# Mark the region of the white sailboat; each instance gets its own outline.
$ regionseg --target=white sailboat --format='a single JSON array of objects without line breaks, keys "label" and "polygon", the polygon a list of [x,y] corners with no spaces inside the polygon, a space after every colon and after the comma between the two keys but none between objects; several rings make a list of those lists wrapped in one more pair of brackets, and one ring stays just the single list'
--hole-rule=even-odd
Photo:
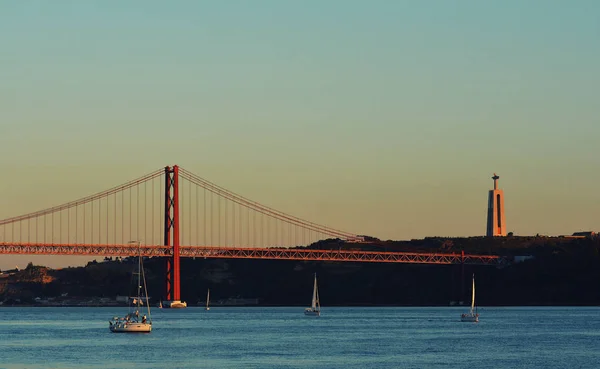
[{"label": "white sailboat", "polygon": [[[150,305],[148,300],[148,296],[143,265],[142,261],[141,250],[138,242],[139,259],[138,266],[137,277],[137,296],[133,300],[129,299],[129,313],[124,317],[113,317],[113,319],[109,321],[109,328],[111,332],[120,333],[147,333],[151,332],[152,326],[152,322],[150,312]],[[142,281],[143,283],[143,287],[145,303],[147,310],[147,315],[140,312],[142,304],[144,304],[142,294]]]},{"label": "white sailboat", "polygon": [[210,289],[208,289],[207,292],[206,305],[205,309],[206,311],[210,310],[209,304],[210,296]]},{"label": "white sailboat", "polygon": [[317,279],[316,274],[315,272],[314,284],[312,300],[311,307],[305,309],[304,314],[310,316],[320,316],[320,304],[317,285]]},{"label": "white sailboat", "polygon": [[461,314],[461,321],[464,322],[478,322],[479,314],[477,313],[477,309],[475,305],[475,280],[474,275],[473,273],[472,290],[472,298],[470,312]]}]

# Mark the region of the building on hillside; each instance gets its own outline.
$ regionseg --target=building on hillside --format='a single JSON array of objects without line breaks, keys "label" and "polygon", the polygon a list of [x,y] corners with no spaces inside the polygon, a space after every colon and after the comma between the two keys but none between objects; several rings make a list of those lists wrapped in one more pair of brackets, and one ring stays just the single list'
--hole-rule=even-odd
[{"label": "building on hillside", "polygon": [[532,255],[522,255],[518,256],[514,256],[513,259],[515,263],[518,263],[523,262],[527,260],[534,259],[534,256]]},{"label": "building on hillside", "polygon": [[571,237],[587,238],[591,238],[598,237],[598,233],[593,231],[586,231],[584,232],[577,232],[573,233]]}]

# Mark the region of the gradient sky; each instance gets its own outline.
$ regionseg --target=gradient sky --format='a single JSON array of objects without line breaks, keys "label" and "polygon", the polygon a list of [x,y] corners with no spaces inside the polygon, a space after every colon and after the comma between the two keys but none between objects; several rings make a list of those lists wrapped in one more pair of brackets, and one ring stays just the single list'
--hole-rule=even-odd
[{"label": "gradient sky", "polygon": [[[0,171],[0,219],[57,205],[117,185],[164,166],[176,164],[233,191],[283,211],[353,233],[373,235],[385,239],[483,235],[485,231],[487,197],[493,171],[500,175],[500,187],[504,189],[508,230],[520,235],[541,234],[558,235],[583,230],[600,230],[600,107],[598,91],[600,84],[600,1],[585,1],[347,1],[54,1],[0,1]],[[57,266],[81,259],[2,255],[0,269],[33,261]]]}]

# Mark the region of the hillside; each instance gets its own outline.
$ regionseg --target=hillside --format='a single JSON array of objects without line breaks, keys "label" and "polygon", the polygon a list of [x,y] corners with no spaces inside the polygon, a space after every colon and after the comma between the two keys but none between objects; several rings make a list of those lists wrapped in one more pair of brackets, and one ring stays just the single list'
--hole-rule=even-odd
[{"label": "hillside", "polygon": [[[461,286],[461,265],[422,265],[400,264],[227,259],[181,259],[181,295],[192,306],[204,299],[207,287],[211,289],[211,299],[215,302],[237,297],[257,298],[262,305],[307,305],[312,291],[312,273],[318,273],[322,305],[447,305],[452,301],[463,299],[470,293],[470,274],[476,273],[479,305],[600,305],[600,239],[581,239],[537,237],[475,238],[451,238],[433,237],[421,240],[401,241],[374,241],[367,244],[347,244],[337,240],[321,241],[309,247],[316,249],[362,249],[383,251],[444,252],[491,254],[534,257],[522,262],[514,262],[502,267],[478,266],[465,266],[465,280]],[[102,261],[94,261],[83,267],[56,270],[30,265],[26,270],[1,275],[0,280],[0,300],[5,304],[38,304],[42,301],[97,304],[113,303],[116,295],[128,295],[131,275],[136,259],[106,259]],[[150,296],[157,302],[163,296],[165,259],[153,258],[144,261]]]}]

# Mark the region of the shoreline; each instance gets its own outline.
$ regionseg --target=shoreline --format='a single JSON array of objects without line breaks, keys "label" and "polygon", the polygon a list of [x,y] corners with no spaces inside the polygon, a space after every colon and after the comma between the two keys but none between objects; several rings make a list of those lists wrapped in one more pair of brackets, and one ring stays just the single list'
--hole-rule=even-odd
[{"label": "shoreline", "polygon": [[[348,304],[343,305],[328,305],[324,308],[441,308],[445,307],[452,308],[469,308],[470,305],[386,305]],[[83,305],[77,304],[57,305],[18,304],[20,305],[0,305],[0,308],[17,308],[21,307],[46,308],[87,308],[91,307],[114,308],[128,307],[128,305],[105,305],[93,304]],[[571,304],[567,305],[563,304],[524,304],[522,305],[492,305],[478,306],[478,309],[495,308],[502,308],[515,307],[519,308],[528,307],[534,307],[538,308],[549,307],[600,307],[598,304]],[[298,307],[298,308],[307,307],[305,305],[210,305],[211,309],[223,307],[232,308],[251,308]],[[151,306],[152,309],[171,310],[186,310],[184,309],[158,308],[157,306]],[[204,309],[204,305],[192,305],[187,307],[192,309],[199,308]]]}]

